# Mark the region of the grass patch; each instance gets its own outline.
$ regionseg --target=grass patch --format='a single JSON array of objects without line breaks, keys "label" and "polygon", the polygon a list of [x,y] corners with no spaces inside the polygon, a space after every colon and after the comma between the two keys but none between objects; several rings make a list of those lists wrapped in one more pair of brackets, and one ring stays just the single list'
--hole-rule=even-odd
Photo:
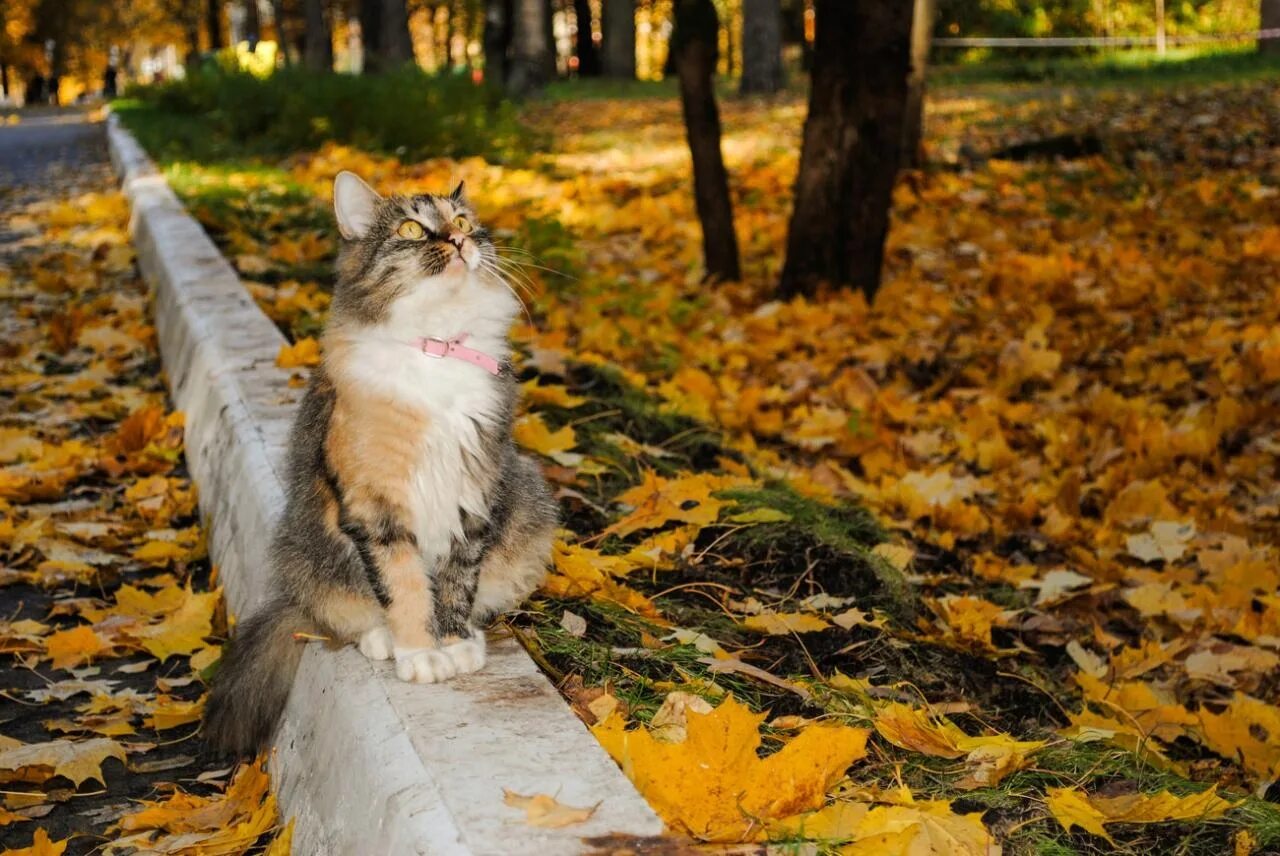
[{"label": "grass patch", "polygon": [[1261,54],[1252,48],[1171,49],[1163,57],[1151,50],[1131,50],[1080,56],[1045,56],[1040,53],[1011,59],[987,58],[997,56],[988,50],[981,61],[934,65],[929,72],[931,85],[946,87],[961,87],[979,84],[1006,85],[1012,83],[1031,83],[1145,87],[1172,84],[1203,84],[1264,79],[1280,75],[1280,57]]},{"label": "grass patch", "polygon": [[440,156],[481,155],[498,162],[531,150],[537,140],[517,119],[515,106],[496,91],[457,77],[430,75],[412,66],[382,75],[319,74],[298,69],[284,69],[262,78],[246,72],[211,67],[195,71],[184,79],[130,90],[114,107],[149,152],[163,160],[198,160],[206,163],[244,157],[270,157],[311,150],[331,141],[414,160]]}]

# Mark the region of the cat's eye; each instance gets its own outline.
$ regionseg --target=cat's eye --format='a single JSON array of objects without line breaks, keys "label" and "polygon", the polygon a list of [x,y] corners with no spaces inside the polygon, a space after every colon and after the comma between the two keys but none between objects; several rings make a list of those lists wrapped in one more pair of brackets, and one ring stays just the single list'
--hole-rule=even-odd
[{"label": "cat's eye", "polygon": [[418,240],[423,238],[425,234],[425,229],[419,222],[411,219],[402,222],[397,230],[397,235],[403,238],[414,240]]},{"label": "cat's eye", "polygon": [[468,218],[463,215],[458,215],[453,218],[453,224],[460,230],[465,233],[469,233],[472,231],[473,227]]}]

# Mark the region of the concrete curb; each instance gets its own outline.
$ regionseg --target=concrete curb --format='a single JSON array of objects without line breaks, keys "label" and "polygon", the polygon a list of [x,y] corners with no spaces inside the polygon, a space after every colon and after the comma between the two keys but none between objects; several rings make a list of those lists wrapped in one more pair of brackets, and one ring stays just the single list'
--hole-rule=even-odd
[{"label": "concrete curb", "polygon": [[[308,645],[276,742],[273,766],[283,816],[296,818],[295,854],[568,854],[594,851],[591,838],[619,840],[660,836],[662,824],[517,643],[509,638],[492,645],[489,663],[480,673],[429,687],[398,682],[388,664],[371,664],[350,647],[336,652]],[[140,268],[155,295],[156,325],[172,398],[186,416],[186,456],[210,525],[209,544],[233,613],[244,614],[262,599],[269,571],[264,561],[270,528],[283,503],[282,471],[287,435],[298,393],[287,386],[288,373],[274,364],[284,336],[253,302],[228,262],[182,205],[132,135],[113,114],[106,123],[110,156],[132,206],[132,230]],[[546,793],[574,806],[599,805],[589,822],[561,829],[533,828],[503,802],[503,787],[525,794]]]}]

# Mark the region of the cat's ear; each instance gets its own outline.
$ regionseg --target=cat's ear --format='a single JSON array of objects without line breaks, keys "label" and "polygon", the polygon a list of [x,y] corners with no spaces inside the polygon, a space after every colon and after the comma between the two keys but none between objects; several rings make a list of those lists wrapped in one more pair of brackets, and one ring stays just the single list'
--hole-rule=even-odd
[{"label": "cat's ear", "polygon": [[334,207],[339,230],[343,238],[350,240],[361,238],[367,233],[373,222],[376,208],[382,197],[366,183],[352,172],[344,170],[337,174],[334,184]]},{"label": "cat's ear", "polygon": [[449,199],[455,203],[464,201],[465,195],[465,182],[461,180],[449,196]]}]

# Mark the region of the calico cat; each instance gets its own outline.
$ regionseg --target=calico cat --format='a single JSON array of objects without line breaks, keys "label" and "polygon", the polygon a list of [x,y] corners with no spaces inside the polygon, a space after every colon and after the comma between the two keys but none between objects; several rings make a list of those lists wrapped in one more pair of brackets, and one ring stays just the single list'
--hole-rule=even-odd
[{"label": "calico cat", "polygon": [[288,444],[287,504],[271,545],[273,593],[267,604],[240,626],[226,647],[207,708],[203,732],[212,745],[240,754],[265,748],[286,703],[304,645],[293,636],[301,631],[355,644],[370,660],[392,659],[402,680],[429,684],[482,668],[485,658],[484,625],[494,616],[519,604],[546,574],[557,511],[537,463],[517,450],[510,435],[518,386],[511,369],[508,331],[521,305],[499,273],[497,251],[463,193],[382,197],[350,171],[334,180],[334,205],[342,242],[328,326],[322,338],[323,363],[314,371]]}]

